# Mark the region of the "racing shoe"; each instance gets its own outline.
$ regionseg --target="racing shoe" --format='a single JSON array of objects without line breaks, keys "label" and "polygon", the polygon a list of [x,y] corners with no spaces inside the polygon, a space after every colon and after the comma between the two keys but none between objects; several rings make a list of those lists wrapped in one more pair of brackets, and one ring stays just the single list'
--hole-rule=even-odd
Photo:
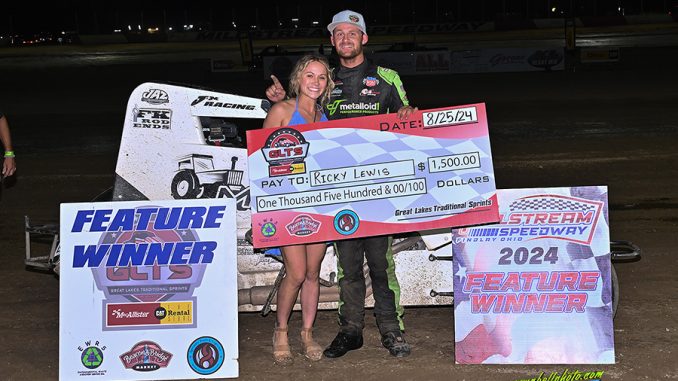
[{"label": "racing shoe", "polygon": [[384,347],[387,348],[392,356],[400,358],[410,355],[411,351],[411,346],[406,342],[404,337],[401,331],[391,331],[393,332],[388,332],[382,336],[381,342]]},{"label": "racing shoe", "polygon": [[361,334],[353,335],[348,334],[343,332],[339,332],[335,338],[329,346],[325,349],[323,353],[325,357],[330,358],[336,358],[340,357],[344,355],[349,351],[361,348],[363,344],[363,338]]}]

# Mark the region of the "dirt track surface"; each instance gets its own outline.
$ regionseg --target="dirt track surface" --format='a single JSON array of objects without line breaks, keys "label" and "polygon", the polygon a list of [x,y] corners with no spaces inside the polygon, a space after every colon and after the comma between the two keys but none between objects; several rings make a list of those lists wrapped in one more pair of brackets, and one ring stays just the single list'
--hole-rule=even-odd
[{"label": "dirt track surface", "polygon": [[[392,359],[380,345],[373,317],[368,316],[364,347],[339,359],[310,363],[297,353],[294,365],[282,368],[272,364],[269,346],[275,317],[241,312],[239,333],[241,380],[300,379],[318,380],[348,377],[365,380],[397,379],[410,380],[515,380],[563,370],[604,371],[603,380],[677,380],[678,366],[675,361],[678,339],[676,266],[678,187],[678,123],[675,116],[678,93],[674,79],[678,48],[626,50],[619,65],[581,68],[572,72],[465,75],[403,78],[411,99],[423,109],[482,101],[487,103],[497,188],[591,185],[609,185],[611,238],[633,241],[644,250],[641,262],[616,265],[621,288],[620,308],[614,322],[616,365],[483,366],[454,365],[453,307],[407,308],[405,320],[413,354],[406,359]],[[3,260],[0,306],[0,380],[53,380],[58,375],[58,280],[49,275],[24,270],[23,215],[40,222],[57,221],[59,203],[88,201],[112,184],[117,151],[127,99],[133,88],[144,81],[161,80],[207,86],[226,92],[261,97],[266,84],[259,73],[210,73],[205,59],[164,65],[88,65],[74,69],[49,67],[49,59],[40,68],[2,70],[0,107],[8,115],[17,152],[18,174],[4,183],[0,196],[0,254]],[[321,311],[316,322],[316,337],[322,345],[329,343],[336,333],[335,312]],[[300,316],[295,312],[290,325],[293,350],[299,351],[298,331]]]}]

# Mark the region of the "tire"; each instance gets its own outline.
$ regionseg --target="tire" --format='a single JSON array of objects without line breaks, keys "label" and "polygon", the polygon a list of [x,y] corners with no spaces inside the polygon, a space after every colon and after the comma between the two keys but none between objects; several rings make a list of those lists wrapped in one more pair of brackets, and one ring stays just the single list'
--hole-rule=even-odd
[{"label": "tire", "polygon": [[616,315],[618,308],[619,303],[620,295],[619,283],[618,278],[614,265],[611,265],[611,274],[612,286],[611,291],[613,320]]},{"label": "tire", "polygon": [[175,175],[171,184],[171,193],[174,199],[194,199],[199,194],[200,188],[199,180],[193,171],[187,170],[182,170]]}]

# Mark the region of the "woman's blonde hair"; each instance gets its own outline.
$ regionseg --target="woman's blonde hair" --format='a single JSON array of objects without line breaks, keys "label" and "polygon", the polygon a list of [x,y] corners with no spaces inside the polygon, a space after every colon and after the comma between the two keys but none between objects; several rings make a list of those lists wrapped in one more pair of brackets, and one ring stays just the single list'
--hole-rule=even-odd
[{"label": "woman's blonde hair", "polygon": [[334,82],[332,79],[332,71],[329,66],[329,63],[326,57],[316,54],[310,53],[312,54],[307,54],[300,58],[295,65],[290,75],[289,89],[290,97],[295,97],[298,95],[300,87],[300,77],[303,72],[311,62],[319,62],[324,66],[327,73],[327,86],[319,98],[320,104],[324,106],[329,99],[330,94],[335,86]]}]

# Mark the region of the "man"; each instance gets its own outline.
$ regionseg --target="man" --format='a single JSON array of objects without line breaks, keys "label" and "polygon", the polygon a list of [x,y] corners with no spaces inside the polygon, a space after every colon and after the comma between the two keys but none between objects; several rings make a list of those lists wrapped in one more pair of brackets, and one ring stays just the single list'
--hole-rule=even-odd
[{"label": "man", "polygon": [[7,119],[0,110],[0,140],[4,147],[4,158],[1,173],[0,179],[13,175],[16,169],[15,155],[13,151],[9,127]]},{"label": "man", "polygon": [[[363,269],[364,258],[367,259],[375,302],[374,311],[384,347],[395,357],[403,357],[410,354],[411,348],[403,337],[402,308],[399,304],[399,285],[396,278],[390,237],[386,236],[342,240],[335,243],[335,251],[338,257],[339,275],[338,279],[340,291],[339,316],[340,332],[324,352],[325,356],[331,358],[341,357],[349,351],[363,347],[362,331],[364,327],[364,303],[366,291]],[[417,109],[410,106],[400,79],[396,71],[374,65],[365,59],[363,47],[368,41],[364,19],[362,15],[349,9],[336,14],[328,27],[340,64],[335,70],[335,86],[327,106],[327,117],[331,120],[397,112],[399,119],[407,119]],[[274,84],[266,90],[267,97],[275,103],[285,98],[285,91],[278,80],[272,75]]]}]

